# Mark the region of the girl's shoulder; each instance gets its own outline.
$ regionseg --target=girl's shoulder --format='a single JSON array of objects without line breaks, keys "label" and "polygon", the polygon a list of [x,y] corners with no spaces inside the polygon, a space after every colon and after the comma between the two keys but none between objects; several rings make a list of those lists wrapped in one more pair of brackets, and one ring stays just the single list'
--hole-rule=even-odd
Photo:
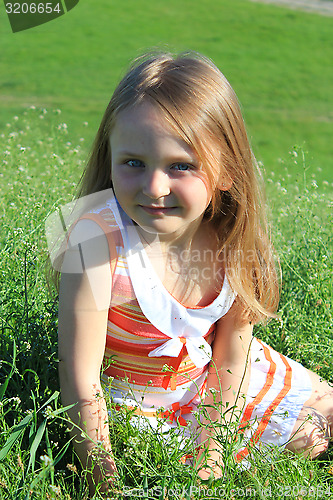
[{"label": "girl's shoulder", "polygon": [[62,273],[79,274],[91,269],[101,266],[110,260],[110,253],[108,241],[103,230],[95,221],[87,219],[79,219],[71,229],[67,241],[66,249],[64,253],[61,271]]},{"label": "girl's shoulder", "polygon": [[92,206],[85,202],[80,209],[81,214],[71,226],[68,232],[66,248],[62,271],[63,273],[66,266],[66,272],[71,272],[71,270],[97,267],[111,261],[115,261],[117,257],[117,247],[122,245],[122,239],[119,224],[115,215],[114,204],[112,197],[110,200],[106,200],[101,204]]},{"label": "girl's shoulder", "polygon": [[98,197],[93,199],[93,204],[86,202],[84,211],[81,208],[81,214],[77,221],[74,223],[70,232],[75,244],[81,241],[85,241],[88,239],[95,239],[104,235],[108,241],[109,245],[121,245],[122,241],[121,229],[124,225],[124,217],[118,204],[113,194],[112,190],[107,190],[107,193],[104,193],[102,200]]}]

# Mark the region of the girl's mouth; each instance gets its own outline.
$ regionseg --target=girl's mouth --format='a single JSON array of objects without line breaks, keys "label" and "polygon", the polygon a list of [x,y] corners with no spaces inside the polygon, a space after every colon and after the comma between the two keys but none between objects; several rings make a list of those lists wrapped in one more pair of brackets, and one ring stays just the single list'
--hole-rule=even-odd
[{"label": "girl's mouth", "polygon": [[162,215],[170,213],[175,207],[166,207],[150,206],[146,206],[140,205],[140,206],[143,210],[149,214],[154,215]]}]

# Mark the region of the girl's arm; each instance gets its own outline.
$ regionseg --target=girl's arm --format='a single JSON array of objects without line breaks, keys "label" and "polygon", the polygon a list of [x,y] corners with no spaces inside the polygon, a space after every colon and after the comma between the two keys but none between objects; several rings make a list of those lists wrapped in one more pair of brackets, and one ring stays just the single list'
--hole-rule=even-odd
[{"label": "girl's arm", "polygon": [[[223,451],[214,437],[216,432],[209,422],[218,422],[223,424],[223,430],[217,427],[217,432],[223,432],[225,437],[228,432],[232,435],[235,431],[235,426],[232,422],[237,421],[244,404],[244,395],[246,395],[249,382],[250,370],[250,359],[249,354],[253,327],[244,317],[240,321],[241,312],[236,302],[228,313],[217,322],[215,340],[214,338],[212,360],[209,366],[207,385],[207,395],[204,401],[209,417],[205,419],[201,433],[201,444],[208,450],[209,456],[208,464],[211,468],[201,469],[198,475],[203,479],[208,479],[212,468],[215,477],[220,477],[223,464]],[[226,429],[230,422],[230,431]]]},{"label": "girl's arm", "polygon": [[[71,432],[74,437],[74,446],[84,468],[90,469],[92,464],[91,453],[96,453],[100,466],[95,466],[93,476],[88,473],[90,493],[94,493],[95,485],[103,479],[106,490],[108,481],[116,471],[115,462],[110,458],[111,446],[110,448],[107,410],[100,382],[100,373],[105,347],[108,309],[111,297],[111,273],[108,246],[104,233],[94,222],[85,220],[79,222],[70,235],[70,247],[65,256],[62,268],[59,302],[59,371],[62,401],[64,405],[76,405],[67,412],[74,424]],[[83,433],[87,434],[88,438],[84,437]]]}]

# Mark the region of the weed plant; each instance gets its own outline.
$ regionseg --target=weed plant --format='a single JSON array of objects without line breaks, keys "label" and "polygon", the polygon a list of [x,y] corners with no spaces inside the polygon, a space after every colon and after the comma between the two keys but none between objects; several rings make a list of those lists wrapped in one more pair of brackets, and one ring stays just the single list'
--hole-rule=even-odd
[{"label": "weed plant", "polygon": [[[72,449],[65,409],[60,404],[57,376],[57,302],[55,293],[49,294],[45,277],[46,243],[43,235],[45,218],[57,207],[71,200],[84,165],[82,149],[83,137],[74,142],[59,110],[48,111],[31,107],[19,118],[15,116],[0,138],[2,157],[0,206],[1,226],[1,305],[0,360],[0,500],[49,499],[86,499],[88,494],[84,476]],[[272,235],[281,261],[283,289],[278,320],[257,327],[256,334],[278,350],[301,362],[332,382],[333,343],[332,338],[332,186],[325,182],[318,185],[314,177],[307,178],[308,165],[301,150],[294,149],[285,163],[281,163],[279,172],[270,173],[266,180],[268,199],[272,212]],[[118,466],[119,476],[108,498],[200,499],[205,498],[220,498],[237,499],[246,497],[283,499],[330,498],[333,493],[333,476],[332,453],[312,462],[302,457],[283,453],[273,448],[254,450],[248,461],[248,468],[235,467],[230,450],[235,423],[228,425],[213,423],[217,440],[222,446],[225,469],[220,480],[198,481],[196,470],[182,459],[185,452],[193,452],[191,443],[180,441],[171,433],[167,447],[158,432],[134,424],[137,417],[127,409],[115,412],[110,431],[112,447]],[[298,177],[291,176],[296,161],[304,174]],[[95,499],[103,497],[98,490]]]}]

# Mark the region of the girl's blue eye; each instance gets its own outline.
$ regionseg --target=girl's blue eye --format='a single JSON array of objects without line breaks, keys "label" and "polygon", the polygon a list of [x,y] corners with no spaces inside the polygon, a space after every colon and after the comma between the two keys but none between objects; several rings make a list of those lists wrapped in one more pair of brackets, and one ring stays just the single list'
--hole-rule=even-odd
[{"label": "girl's blue eye", "polygon": [[126,164],[130,166],[130,167],[137,168],[141,167],[143,165],[142,161],[135,159],[131,160],[126,161]]},{"label": "girl's blue eye", "polygon": [[186,163],[178,163],[173,165],[173,168],[178,171],[186,171],[191,169],[191,165],[190,165]]}]

